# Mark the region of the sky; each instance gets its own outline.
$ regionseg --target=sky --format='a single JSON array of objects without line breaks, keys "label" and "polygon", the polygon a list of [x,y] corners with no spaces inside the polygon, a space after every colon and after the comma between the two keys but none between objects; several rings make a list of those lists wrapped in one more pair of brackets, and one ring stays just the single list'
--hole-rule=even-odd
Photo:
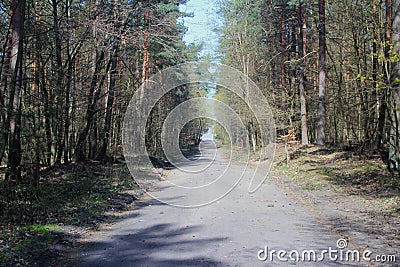
[{"label": "sky", "polygon": [[[222,16],[218,14],[217,0],[190,0],[184,5],[180,5],[180,11],[194,15],[190,17],[181,18],[187,30],[182,40],[187,44],[193,43],[198,44],[203,43],[203,49],[199,53],[200,60],[201,58],[208,55],[211,56],[211,61],[220,62],[217,51],[219,40],[219,35],[213,30],[217,27],[221,27],[223,24]],[[208,84],[207,95],[206,97],[212,99],[216,91],[215,84]],[[208,138],[212,138],[212,127],[208,129]]]},{"label": "sky", "polygon": [[217,56],[218,34],[213,31],[215,27],[218,27],[222,25],[222,20],[221,16],[217,12],[217,7],[216,0],[189,0],[186,4],[180,6],[180,11],[193,14],[193,17],[186,17],[181,19],[184,23],[188,30],[187,31],[183,39],[186,44],[193,43],[198,44],[204,42],[203,50],[198,54],[201,56],[207,55],[211,55],[213,59]]}]

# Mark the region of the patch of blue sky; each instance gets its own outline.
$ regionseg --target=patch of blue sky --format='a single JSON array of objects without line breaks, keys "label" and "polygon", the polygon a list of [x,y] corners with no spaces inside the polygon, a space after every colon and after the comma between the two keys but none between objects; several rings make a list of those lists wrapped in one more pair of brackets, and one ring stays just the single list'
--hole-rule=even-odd
[{"label": "patch of blue sky", "polygon": [[181,11],[193,15],[189,17],[180,18],[180,22],[182,22],[187,29],[187,31],[183,38],[183,41],[188,44],[192,43],[199,44],[203,44],[203,47],[199,54],[200,59],[208,58],[209,60],[219,62],[220,55],[218,52],[218,48],[220,36],[215,30],[222,27],[223,23],[223,17],[218,12],[218,4],[216,0],[190,0],[185,4],[180,6]]}]

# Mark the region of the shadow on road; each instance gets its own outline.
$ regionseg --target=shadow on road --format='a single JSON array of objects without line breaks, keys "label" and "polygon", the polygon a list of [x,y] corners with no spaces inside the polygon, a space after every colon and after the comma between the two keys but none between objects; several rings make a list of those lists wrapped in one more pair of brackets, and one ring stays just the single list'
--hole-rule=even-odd
[{"label": "shadow on road", "polygon": [[[196,235],[202,226],[190,226],[177,228],[176,225],[167,223],[159,223],[137,230],[129,225],[123,229],[119,229],[119,234],[105,238],[106,242],[102,241],[91,241],[83,244],[86,251],[79,256],[81,263],[75,262],[69,266],[165,266],[219,266],[224,265],[220,262],[210,257],[194,257],[196,252],[192,251],[193,247],[199,248],[210,245],[215,242],[221,242],[227,238],[200,238]],[[139,220],[136,223],[146,223]],[[114,249],[117,245],[118,249]]]}]

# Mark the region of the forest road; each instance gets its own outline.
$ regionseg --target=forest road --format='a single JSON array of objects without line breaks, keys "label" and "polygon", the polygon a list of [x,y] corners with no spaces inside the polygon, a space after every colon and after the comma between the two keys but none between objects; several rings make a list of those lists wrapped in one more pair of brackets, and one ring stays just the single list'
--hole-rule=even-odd
[{"label": "forest road", "polygon": [[[252,194],[248,194],[249,177],[243,177],[240,183],[226,196],[208,205],[194,208],[178,208],[147,197],[138,202],[134,211],[107,229],[93,233],[90,239],[75,255],[77,261],[73,266],[221,266],[367,266],[361,263],[330,260],[328,254],[324,254],[325,260],[321,262],[310,261],[306,252],[305,261],[293,262],[289,259],[289,251],[298,250],[300,260],[305,250],[315,250],[317,260],[323,250],[337,249],[337,240],[341,238],[338,234],[332,232],[269,180],[268,178],[258,191]],[[185,174],[173,169],[164,181],[160,182],[151,193],[162,199],[169,199],[172,203],[181,193],[177,187],[169,186],[168,180],[178,184],[203,183],[214,178],[209,175],[200,175],[186,180]],[[226,152],[216,149],[211,145],[203,144],[202,153],[196,160],[192,161],[193,168],[207,164],[207,157],[213,158],[214,163],[209,168],[210,172],[220,173],[223,165],[229,166],[224,174],[235,176],[241,167],[241,163],[235,162],[227,163]],[[274,251],[285,250],[285,255],[281,254],[282,261]],[[296,252],[291,252],[292,257],[297,258]],[[267,247],[269,253],[265,253]]]}]

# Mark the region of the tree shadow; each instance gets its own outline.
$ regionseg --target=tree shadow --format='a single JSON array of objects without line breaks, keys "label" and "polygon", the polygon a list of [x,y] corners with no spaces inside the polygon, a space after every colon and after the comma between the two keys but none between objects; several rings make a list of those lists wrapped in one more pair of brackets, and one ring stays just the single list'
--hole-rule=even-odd
[{"label": "tree shadow", "polygon": [[298,164],[307,167],[307,172],[315,171],[319,174],[324,176],[324,179],[335,185],[339,186],[347,193],[354,195],[359,195],[371,197],[395,197],[400,195],[400,180],[375,162],[380,160],[379,155],[366,153],[361,154],[336,147],[315,147],[311,149],[300,147],[290,155],[292,160],[298,160]]},{"label": "tree shadow", "polygon": [[78,258],[72,261],[64,260],[63,266],[78,266],[82,267],[87,266],[224,266],[223,262],[212,258],[212,256],[196,256],[196,249],[211,245],[216,242],[221,242],[228,238],[200,238],[196,236],[197,231],[202,227],[198,226],[180,227],[170,223],[158,223],[138,230],[125,229],[117,234],[105,238],[106,241],[93,241],[85,243],[76,244],[77,247],[83,248],[84,252],[82,250],[77,252]]},{"label": "tree shadow", "polygon": [[[8,205],[1,209],[0,218],[2,223],[10,223],[15,225],[19,225],[43,223],[60,223],[88,227],[95,227],[98,220],[102,221],[104,218],[104,213],[108,211],[123,211],[141,195],[135,182],[131,177],[129,172],[124,164],[104,164],[100,162],[86,162],[84,163],[72,163],[59,166],[43,172],[39,184],[33,185],[28,182],[17,184],[11,189],[16,193],[12,196],[8,196],[2,193],[1,201]],[[137,190],[137,195],[125,192],[125,190]],[[0,186],[4,190],[6,190],[4,186]],[[5,182],[1,179],[0,183]]]},{"label": "tree shadow", "polygon": [[400,195],[400,182],[398,178],[388,173],[377,170],[368,170],[354,171],[350,173],[342,173],[340,167],[333,168],[325,168],[322,170],[328,177],[327,179],[333,184],[341,186],[345,192],[354,195],[360,195],[374,197],[395,197]]},{"label": "tree shadow", "polygon": [[[400,242],[398,238],[400,233],[400,229],[393,231],[400,222],[397,217],[393,218],[390,214],[384,214],[383,219],[378,221],[372,218],[378,216],[382,216],[382,214],[376,214],[370,212],[364,213],[359,216],[345,216],[325,218],[326,220],[326,225],[328,225],[333,229],[341,233],[342,236],[353,237],[357,242],[357,249],[361,250],[366,249],[372,250],[373,255],[385,255],[396,254],[400,253]],[[386,220],[385,224],[391,224],[391,227],[386,227],[381,223]],[[359,237],[365,237],[363,238],[357,238]],[[396,264],[391,266],[397,266]]]}]

